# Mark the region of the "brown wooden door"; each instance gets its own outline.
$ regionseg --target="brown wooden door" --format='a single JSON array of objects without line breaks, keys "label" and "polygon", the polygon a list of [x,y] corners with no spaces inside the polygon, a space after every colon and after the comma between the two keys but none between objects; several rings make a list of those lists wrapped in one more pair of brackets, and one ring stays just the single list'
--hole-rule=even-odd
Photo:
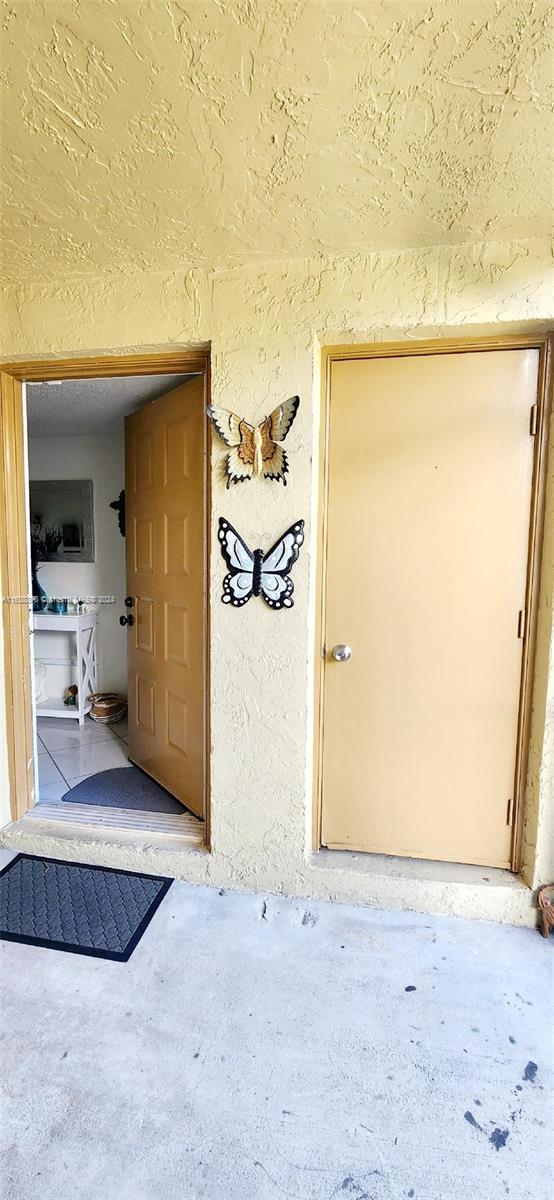
[{"label": "brown wooden door", "polygon": [[205,661],[206,639],[205,593],[205,481],[206,475],[204,378],[199,376],[126,418],[126,498],[127,590],[134,603],[127,611],[135,620],[128,630],[129,728],[129,758],[159,782],[196,815],[204,815],[205,738]]},{"label": "brown wooden door", "polygon": [[[538,350],[510,350],[335,361],[331,369],[329,440],[322,780],[322,841],[324,845],[398,855],[502,866],[510,866],[510,802],[513,798],[522,657],[519,614],[525,607],[533,454],[529,412],[537,397]],[[337,663],[331,649],[342,642],[352,647],[351,659]]]}]

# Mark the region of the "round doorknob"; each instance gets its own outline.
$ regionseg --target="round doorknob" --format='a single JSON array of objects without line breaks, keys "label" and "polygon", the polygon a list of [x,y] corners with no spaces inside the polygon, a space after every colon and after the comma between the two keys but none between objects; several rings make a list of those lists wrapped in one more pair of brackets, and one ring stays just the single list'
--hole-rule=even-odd
[{"label": "round doorknob", "polygon": [[334,660],[340,663],[348,661],[351,657],[352,653],[351,647],[346,644],[336,644],[332,650],[332,656]]},{"label": "round doorknob", "polygon": [[126,615],[120,615],[119,622],[122,627],[127,625],[131,627],[134,623],[134,618],[132,614]]}]

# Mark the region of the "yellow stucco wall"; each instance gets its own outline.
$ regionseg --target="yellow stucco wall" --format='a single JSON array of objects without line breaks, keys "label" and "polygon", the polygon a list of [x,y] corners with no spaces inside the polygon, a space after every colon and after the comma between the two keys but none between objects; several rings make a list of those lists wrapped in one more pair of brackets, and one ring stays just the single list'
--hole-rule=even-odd
[{"label": "yellow stucco wall", "polygon": [[[291,467],[287,489],[257,481],[227,491],[220,475],[221,447],[214,444],[213,466],[212,641],[212,854],[166,855],[164,867],[195,881],[422,908],[517,920],[529,920],[529,894],[522,888],[489,890],[453,879],[399,882],[379,875],[368,876],[351,864],[314,863],[309,854],[312,756],[312,695],[315,594],[314,520],[318,473],[319,363],[321,343],[386,340],[545,328],[554,314],[550,244],[527,240],[367,255],[340,255],[209,271],[104,275],[24,284],[7,292],[3,310],[1,354],[6,357],[170,347],[212,342],[212,401],[256,419],[288,395],[298,392],[302,403],[288,444]],[[218,516],[227,516],[251,544],[265,545],[297,517],[306,519],[306,542],[294,571],[295,608],[277,615],[257,602],[238,612],[219,603],[223,566],[215,536]],[[552,547],[544,557],[526,837],[526,878],[532,885],[554,873],[548,838],[553,779],[552,751],[554,680],[552,665]],[[552,531],[554,492],[551,469],[547,520]]]},{"label": "yellow stucco wall", "polygon": [[44,279],[129,269],[174,271],[183,265],[209,268],[339,251],[347,253],[464,243],[486,235],[489,241],[549,235],[553,152],[551,129],[553,8],[547,0],[263,0],[7,0],[3,4],[3,173],[8,204],[5,265],[13,281]]}]

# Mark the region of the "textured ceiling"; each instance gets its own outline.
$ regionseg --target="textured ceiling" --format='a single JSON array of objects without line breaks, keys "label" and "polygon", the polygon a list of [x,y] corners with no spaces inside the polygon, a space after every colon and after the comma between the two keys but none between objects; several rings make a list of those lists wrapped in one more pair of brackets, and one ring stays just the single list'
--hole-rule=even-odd
[{"label": "textured ceiling", "polygon": [[334,0],[5,0],[3,12],[3,179],[7,209],[4,248],[5,272],[15,280],[129,269],[162,271],[360,249],[389,249],[451,242],[534,237],[549,232],[552,167],[552,5],[542,0]]},{"label": "textured ceiling", "polygon": [[124,417],[149,402],[181,385],[188,377],[181,375],[123,377],[100,379],[68,380],[53,384],[27,384],[26,389],[28,432],[29,436],[99,436],[121,429]]}]

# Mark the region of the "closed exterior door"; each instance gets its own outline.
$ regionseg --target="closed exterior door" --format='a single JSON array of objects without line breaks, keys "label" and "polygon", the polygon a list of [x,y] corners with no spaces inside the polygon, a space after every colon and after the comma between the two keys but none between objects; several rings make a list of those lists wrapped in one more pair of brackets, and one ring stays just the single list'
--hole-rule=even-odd
[{"label": "closed exterior door", "polygon": [[[530,415],[537,397],[538,351],[530,349],[440,354],[334,361],[331,365],[324,626],[325,656],[322,709],[322,843],[329,847],[509,867],[524,627],[533,455]],[[351,647],[351,657],[337,662],[331,650],[342,643]]]},{"label": "closed exterior door", "polygon": [[128,628],[129,726],[129,757],[199,817],[203,815],[205,759],[205,649],[206,645],[205,588],[205,402],[203,377],[198,377],[126,418],[126,483],[127,587],[132,606],[127,609],[133,623]]}]

